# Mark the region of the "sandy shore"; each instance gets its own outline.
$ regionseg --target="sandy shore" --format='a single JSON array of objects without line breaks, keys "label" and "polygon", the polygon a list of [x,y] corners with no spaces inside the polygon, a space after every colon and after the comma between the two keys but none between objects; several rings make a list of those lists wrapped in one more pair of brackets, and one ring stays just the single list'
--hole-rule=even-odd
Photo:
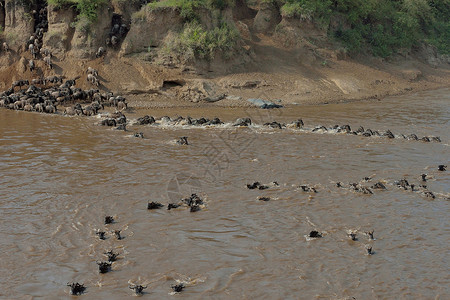
[{"label": "sandy shore", "polygon": [[10,87],[12,81],[20,79],[33,79],[41,76],[62,75],[68,79],[79,77],[76,86],[85,89],[97,88],[86,82],[86,70],[89,66],[98,70],[100,82],[99,89],[126,97],[130,107],[140,108],[165,107],[250,107],[249,98],[257,98],[272,101],[283,106],[321,104],[368,100],[378,100],[387,96],[407,94],[420,91],[450,87],[450,68],[448,64],[437,66],[413,57],[392,59],[387,61],[371,57],[356,59],[339,59],[332,55],[305,61],[305,57],[301,55],[293,56],[285,50],[273,48],[266,54],[267,48],[259,52],[256,47],[254,59],[231,71],[229,65],[237,62],[212,62],[206,66],[195,67],[182,65],[169,67],[146,61],[139,56],[119,57],[116,52],[94,60],[82,60],[71,58],[70,53],[54,57],[54,70],[46,70],[41,60],[36,63],[39,71],[31,73],[24,65],[30,54],[25,52],[20,55],[13,53],[0,56],[0,89],[4,90]]}]

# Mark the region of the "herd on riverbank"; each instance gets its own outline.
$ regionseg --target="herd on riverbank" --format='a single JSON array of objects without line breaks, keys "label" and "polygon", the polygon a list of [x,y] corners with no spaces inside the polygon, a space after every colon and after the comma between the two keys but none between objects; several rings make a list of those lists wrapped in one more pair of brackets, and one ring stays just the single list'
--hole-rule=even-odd
[{"label": "herd on riverbank", "polygon": [[[8,109],[44,113],[61,113],[60,107],[64,107],[61,114],[71,116],[92,116],[96,115],[107,106],[116,108],[116,112],[108,114],[102,114],[102,119],[98,124],[115,128],[121,130],[126,130],[126,126],[130,123],[123,112],[127,110],[128,106],[125,97],[108,92],[102,92],[98,89],[91,89],[85,90],[75,87],[77,78],[67,80],[63,83],[63,76],[49,76],[44,78],[33,79],[31,83],[27,80],[16,80],[9,89],[0,93],[0,106]],[[276,129],[298,129],[315,133],[342,133],[367,137],[403,138],[403,139],[426,142],[441,142],[440,137],[434,136],[419,137],[415,134],[401,134],[395,135],[389,130],[382,132],[361,126],[353,131],[349,125],[336,125],[329,127],[322,125],[306,129],[302,120],[299,119],[287,124],[274,121],[261,124],[266,127]],[[172,118],[165,116],[159,119],[147,115],[136,120],[132,125],[201,126],[217,126],[225,124],[219,119],[180,117]],[[239,118],[234,122],[230,124],[234,127],[246,127],[259,124],[253,124],[251,118]],[[88,81],[95,85],[98,85],[98,72],[90,66],[86,72]],[[144,137],[139,132],[136,137]]]}]

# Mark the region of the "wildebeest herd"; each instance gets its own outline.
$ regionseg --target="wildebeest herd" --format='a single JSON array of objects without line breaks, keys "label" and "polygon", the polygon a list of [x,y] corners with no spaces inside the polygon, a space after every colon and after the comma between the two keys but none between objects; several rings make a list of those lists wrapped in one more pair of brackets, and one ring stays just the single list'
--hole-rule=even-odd
[{"label": "wildebeest herd", "polygon": [[[98,113],[105,105],[115,107],[119,110],[123,110],[127,108],[126,99],[121,96],[115,96],[110,92],[101,92],[97,89],[91,89],[85,90],[75,87],[77,78],[67,80],[63,83],[63,76],[54,75],[41,78],[33,79],[31,83],[27,80],[22,80],[14,81],[9,89],[0,94],[0,107],[4,107],[9,109],[49,113],[55,113],[64,105],[63,114],[68,115],[79,115],[92,116]],[[98,72],[90,67],[87,72],[94,72],[87,75],[95,76]]]},{"label": "wildebeest herd", "polygon": [[[190,212],[196,212],[205,207],[205,202],[201,197],[196,194],[192,194],[191,196],[181,199],[179,203],[169,203],[167,209],[170,210],[178,208],[182,206],[189,207]],[[119,253],[114,252],[114,250],[109,250],[103,253],[108,258],[105,260],[95,261],[98,266],[98,272],[101,274],[109,273],[112,269],[113,263],[119,259]],[[87,287],[83,284],[76,282],[67,284],[70,288],[70,294],[75,295],[80,295],[84,293]],[[140,296],[144,294],[144,290],[148,287],[141,284],[136,284],[129,281],[129,289],[133,290],[136,296]],[[180,293],[186,287],[184,283],[180,282],[171,286],[173,293]],[[147,204],[147,210],[153,210],[162,208],[165,205],[154,201]],[[103,220],[106,226],[117,223],[116,218],[113,216],[106,215]],[[107,229],[103,230],[97,229],[94,234],[101,240],[106,240]],[[121,230],[110,230],[116,240],[123,240],[124,238],[121,234]]]}]

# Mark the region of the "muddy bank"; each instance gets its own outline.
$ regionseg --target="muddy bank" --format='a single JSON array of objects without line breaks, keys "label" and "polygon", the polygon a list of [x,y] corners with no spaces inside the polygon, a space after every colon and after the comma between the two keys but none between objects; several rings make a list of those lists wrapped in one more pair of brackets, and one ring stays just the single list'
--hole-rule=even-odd
[{"label": "muddy bank", "polygon": [[[335,103],[362,100],[378,100],[391,95],[398,95],[450,86],[450,67],[448,58],[441,56],[430,46],[419,45],[409,52],[386,60],[369,56],[349,57],[336,46],[326,39],[326,34],[311,23],[291,20],[276,14],[266,6],[248,7],[241,2],[235,9],[224,10],[220,15],[239,30],[240,39],[233,56],[226,59],[219,53],[211,60],[182,61],[159,56],[167,38],[182,28],[183,23],[178,10],[169,8],[149,10],[137,4],[129,6],[118,3],[99,8],[97,21],[91,25],[89,32],[69,25],[76,21],[76,13],[73,8],[48,6],[42,1],[37,1],[37,6],[20,6],[20,13],[29,16],[30,20],[14,19],[16,23],[8,22],[19,9],[6,0],[5,10],[6,20],[2,41],[9,43],[9,50],[0,50],[0,91],[8,89],[14,81],[38,79],[49,76],[62,76],[65,80],[79,77],[76,87],[86,90],[97,87],[101,92],[111,92],[125,96],[131,106],[136,108],[155,107],[244,107],[253,105],[246,101],[250,98],[268,100],[286,107],[293,105]],[[86,72],[89,66],[98,70],[98,87],[87,81]],[[207,13],[200,21],[205,28],[214,27],[217,22],[214,16]],[[33,52],[30,48],[30,37],[37,41],[35,49],[46,50],[50,55]],[[95,56],[101,46],[105,51],[105,55]],[[22,28],[20,35],[14,33],[17,28]],[[39,29],[39,24],[44,24],[43,29]],[[34,68],[29,68],[31,60]]]}]

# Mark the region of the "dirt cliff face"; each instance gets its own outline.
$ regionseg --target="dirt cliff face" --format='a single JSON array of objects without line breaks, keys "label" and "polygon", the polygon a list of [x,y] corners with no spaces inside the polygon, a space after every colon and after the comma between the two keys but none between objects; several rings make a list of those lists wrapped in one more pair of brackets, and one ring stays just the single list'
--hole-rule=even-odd
[{"label": "dirt cliff face", "polygon": [[48,5],[48,32],[44,36],[44,45],[50,49],[54,55],[61,54],[71,49],[71,43],[75,30],[71,25],[75,20],[76,14],[75,10],[71,7],[66,7],[60,9],[54,6]]},{"label": "dirt cliff face", "polygon": [[77,58],[89,58],[95,56],[95,53],[100,46],[104,46],[109,32],[111,28],[111,21],[113,14],[113,12],[110,5],[105,4],[105,5],[97,10],[98,15],[97,19],[94,23],[86,27],[77,25],[71,42],[71,55]]},{"label": "dirt cliff face", "polygon": [[154,10],[149,10],[144,7],[132,18],[130,29],[122,45],[121,54],[124,55],[148,51],[148,47],[158,47],[170,31],[178,31],[182,29],[183,24],[183,20],[177,9],[169,7],[167,8],[161,8]]},{"label": "dirt cliff face", "polygon": [[31,4],[26,1],[20,0],[4,0],[4,7],[5,8],[4,15],[4,25],[5,37],[8,43],[12,46],[21,46],[27,41],[34,30],[34,21],[32,12],[33,8]]}]

